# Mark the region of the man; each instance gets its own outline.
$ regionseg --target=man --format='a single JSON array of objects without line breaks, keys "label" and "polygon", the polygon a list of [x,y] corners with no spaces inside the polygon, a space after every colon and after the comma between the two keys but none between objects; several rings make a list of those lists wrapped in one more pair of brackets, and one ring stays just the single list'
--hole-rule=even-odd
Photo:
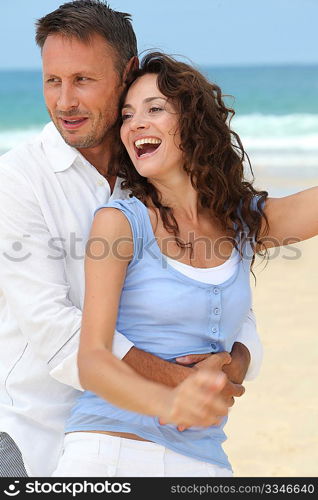
[{"label": "man", "polygon": [[[128,15],[112,10],[100,0],[80,0],[66,4],[38,21],[36,39],[42,51],[44,96],[52,122],[46,126],[38,138],[5,154],[0,160],[0,349],[1,355],[0,476],[49,476],[55,468],[62,446],[64,421],[81,388],[78,380],[76,360],[84,289],[83,259],[94,210],[109,199],[127,197],[120,189],[120,180],[109,175],[109,168],[119,101],[128,74],[137,63],[136,39]],[[116,332],[113,352],[141,374],[159,382],[175,386],[191,373],[190,367],[169,363],[137,349],[123,336]],[[230,380],[241,383],[250,361],[249,350],[237,341],[232,352],[232,363],[224,368]],[[233,397],[243,394],[243,388],[229,381],[224,391],[229,407],[233,402]],[[249,319],[239,340],[247,345],[251,336],[257,340],[253,319]],[[225,363],[221,353],[211,357],[211,365],[221,368]],[[187,356],[182,362],[188,364],[198,363],[208,355]],[[221,350],[211,335],[211,352]],[[260,352],[256,341],[256,353]]]}]

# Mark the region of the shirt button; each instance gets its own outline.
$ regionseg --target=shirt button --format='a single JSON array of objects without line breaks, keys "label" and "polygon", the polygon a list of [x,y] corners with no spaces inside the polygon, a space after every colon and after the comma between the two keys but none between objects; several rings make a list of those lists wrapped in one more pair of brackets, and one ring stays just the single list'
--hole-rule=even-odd
[{"label": "shirt button", "polygon": [[219,290],[220,292],[219,288],[214,288],[213,291],[214,294],[219,294]]},{"label": "shirt button", "polygon": [[215,315],[218,315],[220,313],[220,309],[218,308],[214,308],[214,311],[213,311]]},{"label": "shirt button", "polygon": [[104,186],[104,181],[101,179],[100,178],[97,182],[98,185],[100,186]]},{"label": "shirt button", "polygon": [[211,343],[211,348],[214,352],[217,348],[217,345],[215,343]]},{"label": "shirt button", "polygon": [[217,327],[213,327],[212,329],[212,333],[216,333],[217,331]]}]

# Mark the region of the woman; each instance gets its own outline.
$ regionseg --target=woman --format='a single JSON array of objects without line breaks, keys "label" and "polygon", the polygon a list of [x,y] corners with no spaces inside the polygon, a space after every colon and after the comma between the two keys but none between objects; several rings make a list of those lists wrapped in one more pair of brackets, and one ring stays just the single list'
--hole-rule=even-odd
[{"label": "woman", "polygon": [[[300,240],[318,234],[318,221],[308,210],[317,195],[317,188],[281,199],[267,199],[267,192],[258,192],[243,177],[244,151],[239,138],[229,127],[228,118],[233,114],[222,101],[220,89],[191,67],[158,52],[145,57],[124,99],[122,110],[121,139],[126,149],[117,152],[118,173],[133,196],[128,200],[118,200],[110,203],[96,213],[86,260],[86,288],[79,358],[80,380],[86,390],[73,410],[66,428],[65,451],[54,475],[133,476],[231,476],[231,467],[222,447],[227,408],[217,396],[224,382],[221,373],[209,372],[209,358],[204,362],[206,370],[196,371],[174,390],[145,380],[111,354],[112,338],[115,327],[141,348],[168,360],[191,353],[230,351],[239,330],[251,306],[250,269],[257,251],[284,244],[289,237]],[[186,429],[181,434],[176,426]]]}]

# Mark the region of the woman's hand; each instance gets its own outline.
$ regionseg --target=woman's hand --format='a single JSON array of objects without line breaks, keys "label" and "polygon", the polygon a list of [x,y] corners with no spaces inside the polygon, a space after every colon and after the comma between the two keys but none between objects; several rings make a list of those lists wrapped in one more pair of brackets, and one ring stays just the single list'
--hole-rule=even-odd
[{"label": "woman's hand", "polygon": [[172,389],[167,401],[167,410],[159,419],[161,424],[171,423],[184,428],[195,426],[207,427],[211,425],[216,425],[220,424],[222,417],[228,414],[228,408],[219,395],[228,379],[222,371],[203,369],[192,374],[174,389]]}]

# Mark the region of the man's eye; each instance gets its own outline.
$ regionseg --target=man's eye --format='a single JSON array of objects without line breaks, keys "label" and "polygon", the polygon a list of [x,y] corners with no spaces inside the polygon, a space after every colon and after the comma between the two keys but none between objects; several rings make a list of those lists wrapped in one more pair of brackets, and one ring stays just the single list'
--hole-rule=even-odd
[{"label": "man's eye", "polygon": [[79,81],[83,81],[84,82],[89,80],[89,78],[87,77],[77,77],[78,82]]},{"label": "man's eye", "polygon": [[60,79],[53,77],[48,79],[45,81],[48,83],[59,83],[60,81]]}]

